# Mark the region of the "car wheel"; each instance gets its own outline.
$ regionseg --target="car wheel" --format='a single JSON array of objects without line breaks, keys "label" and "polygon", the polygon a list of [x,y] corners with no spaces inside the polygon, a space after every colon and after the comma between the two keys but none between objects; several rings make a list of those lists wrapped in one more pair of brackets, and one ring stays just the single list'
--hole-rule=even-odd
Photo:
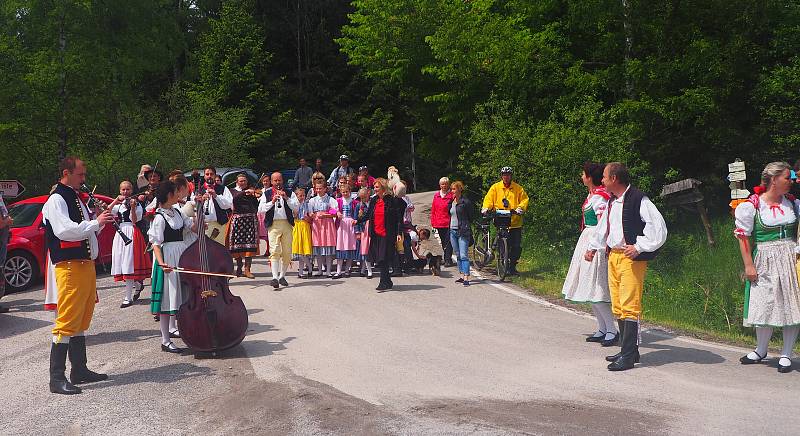
[{"label": "car wheel", "polygon": [[15,251],[8,254],[7,258],[2,270],[6,283],[6,288],[8,292],[12,292],[24,290],[32,284],[38,277],[37,267],[31,255],[23,251]]}]

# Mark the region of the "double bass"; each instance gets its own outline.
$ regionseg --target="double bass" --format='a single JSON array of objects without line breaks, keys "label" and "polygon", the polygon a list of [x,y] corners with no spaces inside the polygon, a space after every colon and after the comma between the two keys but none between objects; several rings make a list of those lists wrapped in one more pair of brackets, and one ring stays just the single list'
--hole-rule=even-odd
[{"label": "double bass", "polygon": [[229,277],[233,272],[233,261],[227,249],[221,244],[209,238],[205,233],[205,221],[203,213],[197,213],[197,240],[186,249],[180,258],[178,271],[184,270],[195,274],[180,274],[181,286],[188,298],[180,307],[177,316],[177,322],[180,327],[182,340],[195,351],[214,353],[231,348],[242,342],[248,326],[248,316],[246,308],[241,298],[232,294],[228,286]]}]

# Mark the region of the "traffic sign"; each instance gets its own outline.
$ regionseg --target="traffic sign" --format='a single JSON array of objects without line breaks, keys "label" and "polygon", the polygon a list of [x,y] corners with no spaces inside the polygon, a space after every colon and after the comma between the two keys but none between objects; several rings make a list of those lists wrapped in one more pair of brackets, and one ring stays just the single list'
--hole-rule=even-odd
[{"label": "traffic sign", "polygon": [[25,187],[21,183],[16,180],[0,180],[0,197],[9,198],[14,198],[19,196],[25,191]]}]

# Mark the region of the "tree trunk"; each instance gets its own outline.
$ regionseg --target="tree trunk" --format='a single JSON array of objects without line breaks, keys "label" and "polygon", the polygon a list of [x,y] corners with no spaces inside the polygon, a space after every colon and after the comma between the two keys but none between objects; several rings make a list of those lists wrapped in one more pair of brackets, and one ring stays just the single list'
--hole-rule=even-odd
[{"label": "tree trunk", "polygon": [[62,8],[59,26],[59,57],[60,79],[60,86],[58,94],[59,108],[57,132],[58,138],[58,155],[59,161],[67,156],[67,149],[68,133],[66,123],[67,101],[66,76],[65,66],[66,44],[67,44],[65,27],[66,25],[66,5],[62,5]]},{"label": "tree trunk", "polygon": [[[632,26],[630,21],[631,15],[631,7],[630,0],[622,0],[623,14],[624,18],[623,23],[625,39],[624,56],[624,67],[627,71],[628,63],[632,60],[632,47],[633,43]],[[634,99],[635,96],[633,83],[629,74],[625,70],[625,96],[629,99]]]},{"label": "tree trunk", "polygon": [[300,0],[297,0],[296,3],[297,6],[296,11],[296,41],[297,69],[299,90],[302,91],[303,86],[302,79],[302,67],[301,44],[301,37],[300,14]]}]

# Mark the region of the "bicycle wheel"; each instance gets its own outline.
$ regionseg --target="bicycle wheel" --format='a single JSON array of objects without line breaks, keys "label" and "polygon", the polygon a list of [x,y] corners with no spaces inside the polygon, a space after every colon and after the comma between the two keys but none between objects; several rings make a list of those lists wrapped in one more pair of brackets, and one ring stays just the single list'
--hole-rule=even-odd
[{"label": "bicycle wheel", "polygon": [[497,274],[500,280],[500,281],[504,281],[507,275],[509,267],[509,260],[508,253],[507,238],[503,237],[498,237],[496,242],[497,244]]},{"label": "bicycle wheel", "polygon": [[489,245],[489,234],[479,229],[475,234],[476,238],[472,247],[472,258],[475,266],[479,271],[489,263],[490,250]]}]

